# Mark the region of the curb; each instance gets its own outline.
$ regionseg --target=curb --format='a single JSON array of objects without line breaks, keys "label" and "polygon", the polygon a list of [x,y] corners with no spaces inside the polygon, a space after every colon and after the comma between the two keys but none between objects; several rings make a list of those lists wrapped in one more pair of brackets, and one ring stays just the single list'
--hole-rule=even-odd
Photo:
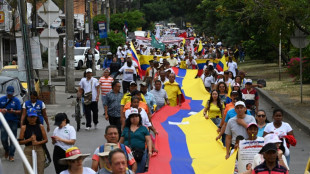
[{"label": "curb", "polygon": [[284,106],[273,99],[268,93],[268,92],[262,89],[258,88],[256,88],[256,89],[261,97],[262,97],[270,103],[276,107],[282,109],[285,115],[285,119],[286,118],[292,122],[299,128],[307,134],[310,135],[310,124],[303,119],[298,115],[294,113],[289,110]]}]

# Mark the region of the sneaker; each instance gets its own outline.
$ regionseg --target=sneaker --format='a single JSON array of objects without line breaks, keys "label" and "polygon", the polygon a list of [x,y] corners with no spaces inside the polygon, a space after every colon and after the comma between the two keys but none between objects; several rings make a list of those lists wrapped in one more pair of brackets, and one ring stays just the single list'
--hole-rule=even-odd
[{"label": "sneaker", "polygon": [[10,156],[9,159],[10,162],[14,162],[14,157],[12,156]]},{"label": "sneaker", "polygon": [[9,156],[9,153],[10,152],[6,151],[4,156],[6,160]]},{"label": "sneaker", "polygon": [[86,131],[90,130],[90,127],[86,127],[85,130],[88,130]]}]

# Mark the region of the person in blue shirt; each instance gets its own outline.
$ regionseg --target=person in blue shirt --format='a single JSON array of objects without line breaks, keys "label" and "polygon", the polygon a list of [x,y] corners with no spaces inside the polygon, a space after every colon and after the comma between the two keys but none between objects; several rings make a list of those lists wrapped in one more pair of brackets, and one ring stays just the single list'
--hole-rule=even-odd
[{"label": "person in blue shirt", "polygon": [[103,63],[103,67],[104,69],[109,68],[110,68],[110,63],[111,65],[113,56],[111,52],[109,52],[108,51],[107,56],[104,61]]},{"label": "person in blue shirt", "polygon": [[48,119],[46,111],[46,108],[44,102],[40,100],[38,100],[38,94],[36,91],[32,91],[31,93],[30,91],[30,100],[26,101],[23,105],[22,108],[21,125],[21,126],[24,125],[24,121],[26,117],[26,113],[30,108],[34,108],[35,109],[38,116],[41,124],[44,125],[44,121],[46,122],[47,126],[47,132],[51,131],[50,130],[49,122]]},{"label": "person in blue shirt", "polygon": [[[18,98],[14,96],[13,97],[14,91],[14,87],[12,86],[8,86],[6,90],[7,94],[7,95],[0,98],[0,105],[1,111],[5,118],[7,122],[15,137],[17,136],[17,131],[19,119],[19,115],[21,114],[21,104]],[[15,147],[12,142],[11,140],[9,145],[8,140],[8,134],[1,122],[0,126],[1,130],[1,140],[3,147],[5,151],[5,159],[9,158],[9,161],[13,162],[14,160]]]}]

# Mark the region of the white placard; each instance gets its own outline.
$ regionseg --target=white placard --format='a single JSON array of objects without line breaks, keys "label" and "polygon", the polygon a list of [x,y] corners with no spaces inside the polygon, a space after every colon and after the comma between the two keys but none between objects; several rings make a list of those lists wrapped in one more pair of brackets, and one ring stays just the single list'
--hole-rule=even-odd
[{"label": "white placard", "polygon": [[238,159],[238,173],[241,173],[246,171],[246,167],[249,163],[253,164],[255,154],[256,155],[260,151],[264,144],[264,138],[260,137],[259,137],[255,140],[242,140],[239,142]]}]

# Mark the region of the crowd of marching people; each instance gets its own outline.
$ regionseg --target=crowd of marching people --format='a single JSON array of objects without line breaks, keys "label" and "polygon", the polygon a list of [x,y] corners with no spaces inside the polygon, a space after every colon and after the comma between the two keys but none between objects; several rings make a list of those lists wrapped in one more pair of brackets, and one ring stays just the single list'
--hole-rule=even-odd
[{"label": "crowd of marching people", "polygon": [[[54,148],[52,157],[56,174],[79,173],[89,174],[96,173],[102,174],[117,173],[143,173],[148,159],[159,153],[154,144],[154,138],[158,133],[152,122],[152,114],[158,111],[166,105],[180,107],[184,99],[180,86],[176,81],[176,75],[173,67],[180,67],[184,61],[187,69],[198,69],[203,72],[199,75],[206,90],[211,94],[203,111],[204,119],[211,120],[217,127],[218,136],[213,141],[221,141],[226,148],[226,160],[230,157],[233,151],[237,151],[240,143],[245,141],[254,142],[264,142],[258,153],[253,155],[252,162],[241,167],[245,169],[236,168],[235,172],[261,174],[268,173],[288,173],[290,161],[289,145],[295,146],[296,142],[291,126],[283,120],[283,111],[279,109],[274,109],[272,122],[268,122],[266,112],[259,107],[259,97],[255,87],[262,87],[246,77],[246,73],[238,69],[237,62],[244,62],[244,52],[242,47],[227,48],[211,39],[200,38],[191,45],[185,42],[169,46],[164,50],[148,47],[133,40],[132,45],[138,55],[148,55],[154,57],[149,62],[149,66],[142,77],[139,62],[135,59],[133,50],[129,42],[119,47],[116,54],[108,53],[106,58],[102,65],[104,70],[102,76],[99,80],[93,77],[91,68],[86,69],[85,74],[79,84],[78,97],[83,98],[83,113],[86,119],[86,130],[96,129],[98,122],[98,107],[104,107],[103,115],[110,125],[105,128],[104,136],[107,143],[98,145],[92,156],[92,168],[83,167],[83,160],[91,154],[84,154],[75,146],[76,138],[76,132],[74,127],[70,125],[70,121],[65,113],[60,113],[55,116],[55,125],[57,126],[53,132],[52,141]],[[38,173],[43,174],[44,170],[47,138],[46,132],[50,131],[44,103],[39,100],[35,92],[31,92],[31,100],[27,102],[20,108],[12,95],[15,89],[10,87],[7,91],[7,96],[0,98],[0,107],[16,137],[17,133],[17,115],[22,113],[21,131],[18,139],[20,144],[25,145],[24,152],[31,163],[32,150],[37,151]],[[14,161],[14,145],[8,145],[8,137],[5,130],[1,127],[1,140],[5,150],[5,155],[10,161]],[[224,59],[226,64],[227,68],[218,68],[216,59]],[[197,59],[205,59],[205,65],[200,69],[197,63]],[[102,100],[102,106],[98,106],[98,100]],[[44,121],[47,125],[47,130],[43,127]]]}]

